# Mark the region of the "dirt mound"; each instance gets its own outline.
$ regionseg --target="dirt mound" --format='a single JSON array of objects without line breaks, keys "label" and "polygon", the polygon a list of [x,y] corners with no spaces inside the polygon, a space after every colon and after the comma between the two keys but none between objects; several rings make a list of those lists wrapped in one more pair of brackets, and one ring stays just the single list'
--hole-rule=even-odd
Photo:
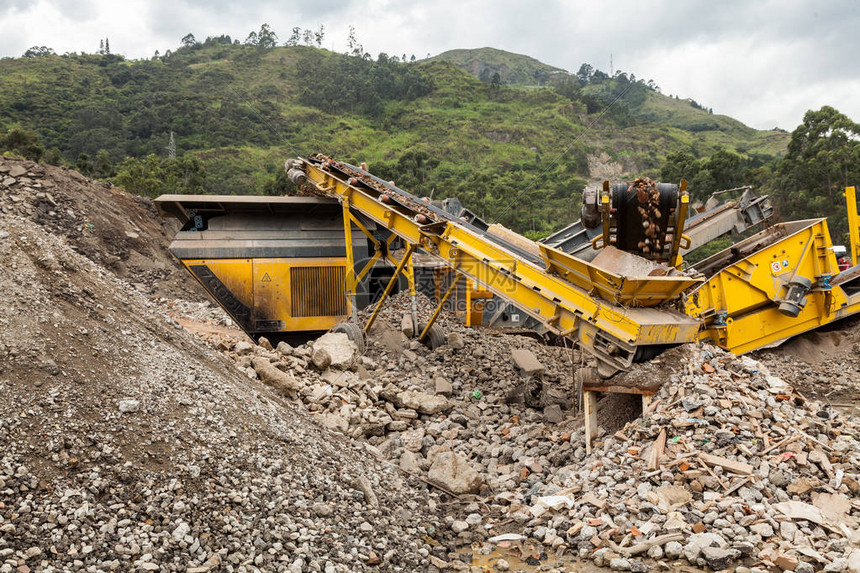
[{"label": "dirt mound", "polygon": [[851,344],[842,332],[830,332],[814,331],[791,339],[781,346],[782,353],[808,364],[815,365],[832,360],[842,354],[852,352]]},{"label": "dirt mound", "polygon": [[424,537],[442,531],[428,506],[427,491],[367,453],[364,446],[322,428],[267,387],[245,378],[230,364],[163,314],[162,308],[134,288],[68,247],[64,240],[18,217],[0,215],[0,378],[0,552],[3,570],[234,571],[366,570],[378,563],[386,570],[418,570],[429,547]]},{"label": "dirt mound", "polygon": [[148,294],[202,301],[206,296],[195,281],[180,267],[166,249],[176,230],[176,221],[159,219],[150,199],[132,195],[117,187],[88,179],[76,171],[14,158],[0,157],[0,212],[26,218],[51,233],[63,237],[73,249],[132,283],[139,290]]},{"label": "dirt mound", "polygon": [[843,320],[794,338],[775,348],[757,352],[752,355],[766,364],[771,371],[790,380],[797,390],[806,396],[818,398],[846,412],[860,413],[860,321],[859,317],[850,317]]}]

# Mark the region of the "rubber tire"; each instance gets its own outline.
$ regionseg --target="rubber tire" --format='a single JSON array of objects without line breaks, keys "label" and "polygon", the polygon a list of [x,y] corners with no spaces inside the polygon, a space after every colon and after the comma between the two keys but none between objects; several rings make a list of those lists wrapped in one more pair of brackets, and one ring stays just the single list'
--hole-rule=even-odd
[{"label": "rubber tire", "polygon": [[[446,343],[446,337],[444,331],[437,324],[433,324],[422,341],[423,344],[432,350],[434,350]],[[419,336],[426,326],[426,323],[424,323],[419,325]]]},{"label": "rubber tire", "polygon": [[356,345],[359,354],[363,355],[366,351],[366,347],[363,330],[360,326],[355,323],[349,322],[345,322],[337,325],[332,329],[332,332],[346,334],[349,339]]}]

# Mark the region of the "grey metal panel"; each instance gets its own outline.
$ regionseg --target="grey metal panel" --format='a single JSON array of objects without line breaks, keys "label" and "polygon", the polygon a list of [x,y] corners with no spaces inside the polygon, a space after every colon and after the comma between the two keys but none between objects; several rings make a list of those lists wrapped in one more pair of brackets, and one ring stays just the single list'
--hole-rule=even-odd
[{"label": "grey metal panel", "polygon": [[[320,233],[309,236],[305,233],[299,232],[284,233],[280,236],[274,232],[267,232],[261,237],[259,233],[252,232],[241,233],[235,230],[229,235],[218,232],[202,232],[186,231],[178,233],[169,247],[170,251],[179,259],[274,258],[346,257],[346,251],[342,228],[339,232]],[[353,230],[353,253],[357,261],[362,260],[369,255],[366,237],[359,231]]]},{"label": "grey metal panel", "polygon": [[602,228],[587,229],[583,225],[580,219],[544,239],[541,243],[560,250],[568,254],[579,256],[581,252],[591,249],[591,240],[602,234]]},{"label": "grey metal panel", "polygon": [[153,201],[161,216],[169,215],[184,221],[189,219],[188,211],[234,213],[262,212],[277,213],[313,210],[316,207],[333,207],[339,210],[339,204],[335,199],[324,197],[286,197],[227,195],[191,195],[172,194],[160,196]]},{"label": "grey metal panel", "polygon": [[[316,197],[207,196],[167,195],[155,200],[163,213],[180,214],[187,217],[202,216],[203,221],[198,230],[190,223],[176,235],[170,246],[171,252],[180,259],[271,258],[346,257],[342,212],[340,204],[335,199]],[[369,253],[367,237],[353,226],[354,257],[359,261],[366,259]]]}]

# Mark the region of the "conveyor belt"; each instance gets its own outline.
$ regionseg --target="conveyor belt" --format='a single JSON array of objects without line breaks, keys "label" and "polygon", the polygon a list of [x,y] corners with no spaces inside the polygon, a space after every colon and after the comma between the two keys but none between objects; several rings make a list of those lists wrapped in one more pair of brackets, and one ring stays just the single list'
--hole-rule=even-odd
[{"label": "conveyor belt", "polygon": [[603,372],[608,374],[629,368],[642,346],[678,344],[695,340],[700,323],[670,307],[680,292],[701,282],[700,278],[685,276],[622,276],[545,246],[540,247],[540,257],[526,253],[507,242],[470,225],[359,168],[321,156],[287,162],[292,181],[313,185],[319,192],[346,203],[353,212],[364,216],[397,235],[406,242],[424,250],[500,297],[514,304],[544,324],[548,330],[573,339],[599,359]]}]

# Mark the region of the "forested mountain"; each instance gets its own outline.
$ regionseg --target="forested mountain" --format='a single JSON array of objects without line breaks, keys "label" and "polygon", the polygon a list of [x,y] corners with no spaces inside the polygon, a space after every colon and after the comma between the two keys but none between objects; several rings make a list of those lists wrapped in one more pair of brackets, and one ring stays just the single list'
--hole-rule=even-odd
[{"label": "forested mountain", "polygon": [[[656,85],[618,71],[613,77],[585,65],[574,75],[525,57],[489,49],[472,51],[463,62],[449,55],[420,61],[383,54],[371,58],[352,37],[350,54],[339,54],[291,39],[280,47],[266,25],[242,44],[222,35],[199,43],[189,33],[177,49],[140,61],[106,53],[55,55],[46,47],[29,50],[27,57],[0,59],[0,149],[62,163],[150,196],[165,192],[226,193],[282,193],[290,190],[280,167],[287,157],[322,152],[350,162],[366,161],[372,171],[419,195],[456,196],[478,213],[524,232],[544,234],[577,217],[579,192],[587,182],[644,175],[671,180],[688,177],[695,197],[748,182],[782,193],[792,216],[809,205],[828,206],[807,199],[821,195],[819,173],[827,172],[826,192],[832,197],[847,176],[856,172],[856,125],[836,111],[821,110],[823,123],[838,121],[847,137],[840,148],[831,131],[808,125],[803,137],[779,131],[757,131],[725,116],[714,115],[696,102],[662,96]],[[494,67],[517,72],[506,79],[481,72]],[[827,154],[826,167],[801,171]],[[310,35],[304,43],[322,45]],[[530,74],[536,83],[521,81]]]}]

